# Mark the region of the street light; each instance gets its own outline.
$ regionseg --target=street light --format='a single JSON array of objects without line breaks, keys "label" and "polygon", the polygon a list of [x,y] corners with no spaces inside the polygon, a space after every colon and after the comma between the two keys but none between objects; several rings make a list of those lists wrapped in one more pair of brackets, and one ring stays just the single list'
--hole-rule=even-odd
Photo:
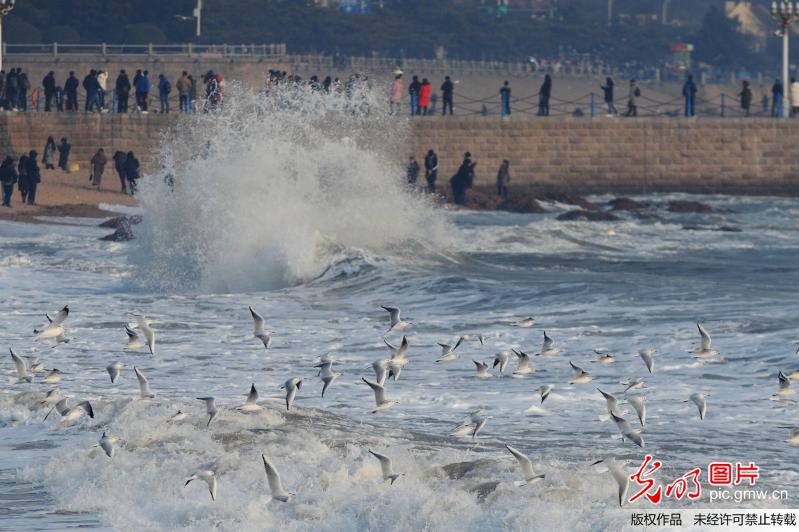
[{"label": "street light", "polygon": [[783,54],[782,77],[783,88],[782,105],[782,117],[786,119],[789,115],[790,105],[789,96],[790,92],[789,75],[789,35],[791,26],[799,17],[799,2],[795,4],[788,0],[778,1],[772,1],[771,8],[771,15],[780,25],[779,33],[783,36]]},{"label": "street light", "polygon": [[2,24],[3,18],[11,12],[15,5],[16,0],[0,0],[0,70],[4,69],[2,63],[3,56]]}]

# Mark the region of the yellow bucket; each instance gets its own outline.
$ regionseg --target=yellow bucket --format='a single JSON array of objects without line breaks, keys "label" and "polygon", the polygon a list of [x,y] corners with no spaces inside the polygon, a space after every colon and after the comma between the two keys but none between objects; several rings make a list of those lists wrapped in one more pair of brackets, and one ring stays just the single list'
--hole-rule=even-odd
[{"label": "yellow bucket", "polygon": [[71,173],[75,173],[80,171],[80,165],[77,163],[72,163],[68,165],[68,172]]}]

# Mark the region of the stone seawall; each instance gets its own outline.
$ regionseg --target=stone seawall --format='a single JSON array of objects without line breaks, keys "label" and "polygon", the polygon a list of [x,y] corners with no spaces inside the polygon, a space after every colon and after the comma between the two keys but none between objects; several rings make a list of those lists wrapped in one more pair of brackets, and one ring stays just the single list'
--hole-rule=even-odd
[{"label": "stone seawall", "polygon": [[[406,146],[398,150],[397,162],[404,165],[408,155],[415,155],[420,162],[429,148],[436,149],[440,159],[439,182],[442,186],[455,171],[465,151],[471,151],[478,164],[476,185],[492,187],[502,158],[511,162],[512,188],[545,192],[630,194],[663,191],[708,193],[793,194],[799,192],[799,120],[741,119],[676,119],[672,118],[610,119],[605,118],[541,119],[519,117],[503,120],[495,117],[445,118],[418,118],[412,121]],[[110,154],[117,150],[134,151],[140,157],[146,171],[153,171],[162,131],[182,119],[177,115],[0,113],[0,155],[21,153],[34,149],[42,152],[47,136],[68,137],[73,146],[72,160],[84,167],[99,146]]]}]

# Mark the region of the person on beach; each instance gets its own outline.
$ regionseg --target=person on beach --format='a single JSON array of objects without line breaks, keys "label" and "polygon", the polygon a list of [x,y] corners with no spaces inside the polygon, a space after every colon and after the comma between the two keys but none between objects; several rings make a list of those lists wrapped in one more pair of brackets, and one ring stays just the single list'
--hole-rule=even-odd
[{"label": "person on beach", "polygon": [[443,105],[442,112],[442,116],[446,115],[448,108],[450,117],[453,113],[453,105],[454,83],[451,81],[450,76],[445,76],[445,79],[441,87]]},{"label": "person on beach", "polygon": [[425,176],[427,183],[427,192],[431,194],[436,192],[436,184],[438,168],[438,156],[431,148],[426,155],[424,160],[425,172]]},{"label": "person on beach", "polygon": [[74,112],[78,110],[78,93],[79,81],[75,75],[74,71],[70,71],[69,76],[66,81],[64,87],[64,92],[66,96],[66,110],[69,111]]},{"label": "person on beach", "polygon": [[455,175],[450,180],[453,193],[453,202],[457,205],[465,205],[465,194],[468,189],[472,187],[474,178],[474,169],[477,163],[472,161],[470,152],[466,152],[462,163]]},{"label": "person on beach", "polygon": [[0,166],[0,183],[2,183],[3,193],[3,201],[2,205],[9,208],[12,206],[11,202],[14,186],[17,182],[18,178],[18,173],[14,166],[14,162],[12,156],[7,156]]},{"label": "person on beach", "polygon": [[753,96],[749,81],[745,79],[742,83],[742,90],[739,94],[740,100],[740,104],[745,116],[750,116],[750,110],[753,98]]},{"label": "person on beach", "polygon": [[394,73],[395,77],[392,83],[390,103],[390,114],[393,115],[399,114],[401,107],[401,102],[404,90],[404,83],[402,79],[402,71],[397,69]]},{"label": "person on beach", "polygon": [[508,116],[511,114],[510,105],[511,89],[508,81],[506,80],[500,90],[501,104],[501,116]]},{"label": "person on beach", "polygon": [[41,181],[40,171],[37,160],[38,153],[34,150],[31,150],[28,155],[28,159],[26,163],[27,191],[27,205],[36,205],[36,194],[38,185]]},{"label": "person on beach", "polygon": [[92,186],[96,186],[99,191],[101,187],[102,176],[104,172],[105,165],[107,164],[107,158],[102,147],[95,154],[90,161],[91,173],[91,182]]},{"label": "person on beach", "polygon": [[511,178],[509,172],[509,161],[507,160],[503,160],[497,174],[497,191],[498,195],[504,199],[507,199],[508,195],[508,185]]},{"label": "person on beach", "polygon": [[58,147],[59,155],[59,161],[58,165],[64,172],[68,172],[69,157],[71,149],[71,145],[67,141],[67,137],[62,137],[60,143]]},{"label": "person on beach", "polygon": [[43,153],[43,163],[46,169],[51,170],[56,169],[53,163],[56,150],[56,145],[52,136],[49,136],[46,143]]},{"label": "person on beach", "polygon": [[127,191],[127,185],[125,164],[127,157],[125,153],[119,150],[114,153],[113,158],[115,170],[119,178],[121,186],[120,192],[126,195]]},{"label": "person on beach", "polygon": [[21,199],[21,203],[25,205],[26,201],[28,192],[27,177],[27,168],[28,156],[23,154],[19,159],[17,168],[18,172],[18,181],[17,185],[20,193]]},{"label": "person on beach", "polygon": [[539,92],[539,107],[538,116],[549,116],[550,112],[550,107],[549,103],[552,89],[552,77],[547,73]]},{"label": "person on beach", "polygon": [[606,80],[605,85],[601,86],[604,94],[604,100],[607,106],[608,111],[607,112],[609,117],[618,115],[618,111],[615,106],[614,99],[614,89],[615,83],[611,77],[607,77]]},{"label": "person on beach", "polygon": [[407,180],[408,184],[411,188],[415,188],[417,181],[420,168],[418,163],[412,155],[409,159],[409,163],[406,170],[407,176]]},{"label": "person on beach", "polygon": [[128,182],[131,195],[135,194],[136,188],[136,182],[139,178],[140,164],[132,151],[127,153],[125,164],[125,172]]},{"label": "person on beach", "polygon": [[427,78],[423,78],[419,93],[419,107],[421,114],[425,116],[428,115],[428,110],[430,106],[431,100],[432,91],[432,87],[430,83]]},{"label": "person on beach", "polygon": [[415,116],[419,113],[418,102],[419,93],[421,89],[421,84],[419,81],[418,76],[414,75],[408,89],[410,100],[410,106],[411,116]]},{"label": "person on beach", "polygon": [[117,107],[116,112],[121,113],[128,113],[128,107],[129,95],[132,88],[130,80],[125,70],[123,68],[116,79],[115,88],[117,99]]},{"label": "person on beach", "polygon": [[631,117],[637,117],[637,98],[641,96],[640,90],[637,85],[635,79],[631,79],[630,81],[627,106],[627,111],[624,116]]}]

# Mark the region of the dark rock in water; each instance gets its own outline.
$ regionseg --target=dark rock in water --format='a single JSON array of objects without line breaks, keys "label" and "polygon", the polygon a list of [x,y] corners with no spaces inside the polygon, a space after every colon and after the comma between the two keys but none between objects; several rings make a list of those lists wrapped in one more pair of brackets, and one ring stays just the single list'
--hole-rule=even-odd
[{"label": "dark rock in water", "polygon": [[639,211],[648,208],[651,204],[639,202],[629,198],[623,197],[619,198],[615,198],[607,203],[608,207],[613,211]]},{"label": "dark rock in water", "polygon": [[715,210],[709,205],[693,201],[669,201],[666,208],[669,212],[678,213],[711,213]]},{"label": "dark rock in water", "polygon": [[488,211],[496,210],[500,201],[499,197],[486,194],[482,192],[472,189],[468,189],[465,194],[465,202],[464,207],[475,210]]},{"label": "dark rock in water", "polygon": [[483,460],[474,461],[451,463],[441,467],[451,480],[458,480],[484,465],[488,464],[490,462]]},{"label": "dark rock in water", "polygon": [[721,225],[723,226],[683,226],[683,230],[696,231],[705,231],[728,232],[742,232],[742,229],[734,226]]},{"label": "dark rock in water", "polygon": [[100,224],[98,227],[119,229],[120,228],[141,223],[142,219],[140,215],[134,215],[129,217],[123,216],[112,218],[105,221]]},{"label": "dark rock in water", "polygon": [[551,195],[539,196],[537,199],[544,201],[561,203],[578,206],[585,210],[594,211],[600,210],[599,205],[591,202],[580,196],[573,196],[565,194],[549,194]]},{"label": "dark rock in water", "polygon": [[477,494],[477,500],[480,502],[484,502],[487,496],[494,492],[499,484],[499,481],[489,481],[477,485],[469,490]]},{"label": "dark rock in water", "polygon": [[100,238],[100,240],[107,241],[131,241],[134,237],[130,225],[126,227],[121,227],[117,229],[113,233]]},{"label": "dark rock in water", "polygon": [[502,201],[497,207],[498,210],[520,213],[545,213],[549,211],[541,206],[541,205],[533,196],[527,195],[521,196],[513,196]]},{"label": "dark rock in water", "polygon": [[573,210],[564,213],[558,216],[556,220],[563,221],[616,221],[620,219],[610,212],[600,211],[595,211]]}]

